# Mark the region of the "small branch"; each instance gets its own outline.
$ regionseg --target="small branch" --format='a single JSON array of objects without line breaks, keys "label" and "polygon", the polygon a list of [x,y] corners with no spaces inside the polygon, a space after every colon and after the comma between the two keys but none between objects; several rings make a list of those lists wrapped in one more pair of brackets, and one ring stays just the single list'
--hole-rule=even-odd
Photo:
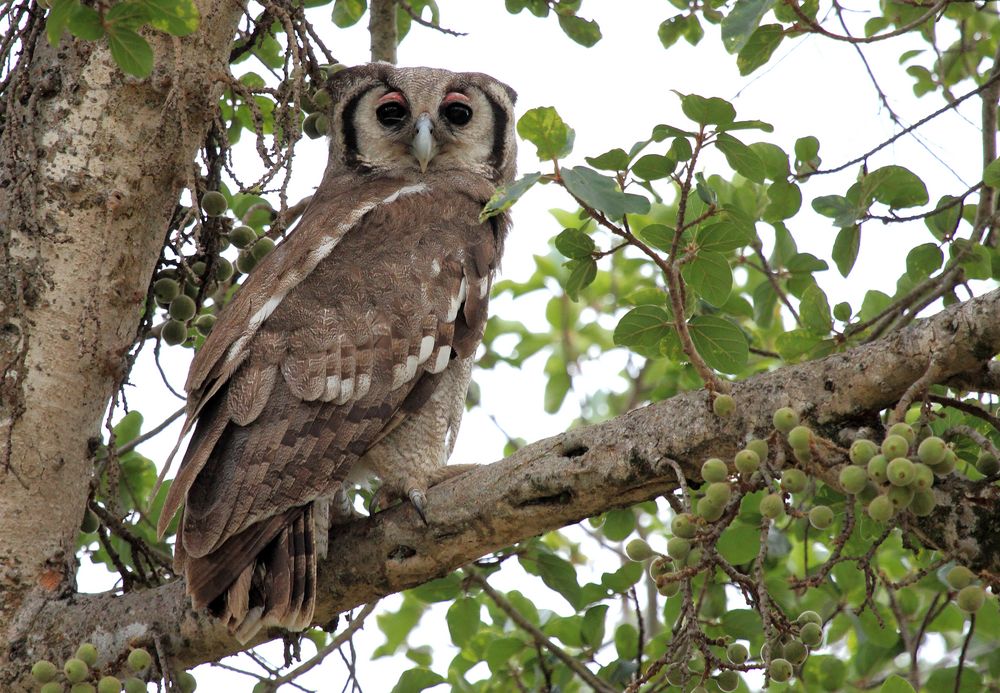
[{"label": "small branch", "polygon": [[969,627],[968,632],[964,640],[957,667],[954,689],[954,693],[958,693],[961,689],[961,681],[969,646],[975,631],[976,621],[976,613],[969,614]]},{"label": "small branch", "polygon": [[754,251],[761,263],[762,271],[768,279],[777,295],[782,302],[789,311],[795,320],[797,325],[801,326],[801,322],[798,313],[792,305],[789,300],[786,293],[781,286],[776,275],[770,267],[765,255],[763,253],[762,248],[758,241],[752,245]]},{"label": "small branch", "polygon": [[490,586],[487,580],[475,569],[467,568],[470,580],[480,586],[486,595],[523,630],[530,635],[537,644],[544,647],[559,659],[587,684],[594,690],[603,693],[615,693],[616,689],[600,679],[576,658],[570,655],[557,645],[539,629],[522,615],[510,602]]},{"label": "small branch", "polygon": [[433,29],[447,35],[458,37],[468,36],[466,32],[460,32],[448,29],[432,22],[425,20],[416,12],[406,0],[397,0],[398,4],[411,18],[415,22],[425,27]]},{"label": "small branch", "polygon": [[175,421],[183,415],[186,407],[182,407],[174,412],[158,426],[117,448],[117,454],[122,455],[134,449],[139,445],[147,441],[161,433]]},{"label": "small branch", "polygon": [[941,371],[938,361],[932,358],[924,374],[909,387],[900,399],[888,420],[888,425],[904,420],[905,415],[914,400],[924,395],[930,387],[938,381]]},{"label": "small branch", "polygon": [[872,43],[889,39],[909,32],[934,16],[948,5],[951,0],[940,0],[925,13],[909,23],[889,32],[868,37],[855,37],[848,35],[838,35],[826,29],[802,11],[797,0],[784,0],[785,4],[790,7],[802,23],[806,25],[813,33],[817,33],[831,39],[856,44]]},{"label": "small branch", "polygon": [[369,11],[370,15],[369,29],[371,40],[371,58],[372,62],[382,61],[394,64],[397,62],[397,53],[398,37],[396,21],[396,0],[372,0]]},{"label": "small branch", "polygon": [[928,400],[946,407],[957,409],[966,413],[977,417],[989,423],[996,431],[1000,432],[1000,418],[983,409],[984,408],[954,398],[936,395],[928,395]]}]

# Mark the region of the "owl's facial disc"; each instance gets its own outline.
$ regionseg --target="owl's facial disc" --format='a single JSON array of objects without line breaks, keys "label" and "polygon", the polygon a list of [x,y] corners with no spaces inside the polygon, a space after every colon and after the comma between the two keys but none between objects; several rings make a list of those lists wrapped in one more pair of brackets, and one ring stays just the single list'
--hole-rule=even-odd
[{"label": "owl's facial disc", "polygon": [[426,172],[429,163],[435,154],[437,148],[435,140],[432,133],[434,126],[429,113],[423,112],[418,115],[415,122],[415,127],[416,131],[412,143],[411,149],[420,166],[421,172]]}]

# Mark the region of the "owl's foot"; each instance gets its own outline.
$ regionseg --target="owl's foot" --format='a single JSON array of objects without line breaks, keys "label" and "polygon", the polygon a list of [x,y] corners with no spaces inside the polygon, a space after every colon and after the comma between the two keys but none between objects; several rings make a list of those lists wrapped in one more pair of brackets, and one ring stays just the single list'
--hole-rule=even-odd
[{"label": "owl's foot", "polygon": [[427,489],[464,473],[479,465],[468,464],[442,466],[434,470],[421,482],[412,478],[406,479],[401,486],[405,489],[405,493],[401,493],[398,486],[384,484],[374,493],[370,506],[370,511],[373,515],[381,509],[387,508],[397,500],[408,499],[425,525],[427,525],[426,510],[427,503],[426,496]]}]

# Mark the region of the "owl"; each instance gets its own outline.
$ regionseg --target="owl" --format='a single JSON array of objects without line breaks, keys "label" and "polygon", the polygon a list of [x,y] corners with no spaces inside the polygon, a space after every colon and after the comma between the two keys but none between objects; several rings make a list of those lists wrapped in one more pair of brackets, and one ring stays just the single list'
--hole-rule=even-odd
[{"label": "owl", "polygon": [[499,186],[512,182],[517,148],[513,128],[514,90],[488,75],[375,63],[344,69],[329,78],[329,159],[323,178],[296,228],[257,268],[222,313],[192,363],[187,381],[187,419],[182,436],[194,429],[177,475],[169,490],[158,527],[161,537],[172,516],[183,506],[176,536],[175,565],[184,578],[195,609],[208,608],[244,643],[266,625],[299,631],[311,624],[315,602],[317,557],[325,555],[331,511],[345,511],[347,486],[371,474],[381,481],[373,506],[404,499],[424,518],[426,489],[465,469],[446,465],[462,415],[474,355],[483,335],[491,286],[510,223],[506,214],[480,221],[480,211]]}]

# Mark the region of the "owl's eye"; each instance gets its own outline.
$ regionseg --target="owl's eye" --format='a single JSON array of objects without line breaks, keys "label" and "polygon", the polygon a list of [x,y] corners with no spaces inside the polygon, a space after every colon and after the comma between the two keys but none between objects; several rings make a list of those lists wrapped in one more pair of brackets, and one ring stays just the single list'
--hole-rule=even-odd
[{"label": "owl's eye", "polygon": [[396,101],[387,101],[376,108],[376,117],[380,124],[386,127],[395,127],[403,123],[407,118],[409,114],[408,110],[406,106]]},{"label": "owl's eye", "polygon": [[443,116],[452,124],[458,126],[464,126],[472,119],[473,112],[470,106],[461,102],[455,101],[444,106],[442,110]]}]

